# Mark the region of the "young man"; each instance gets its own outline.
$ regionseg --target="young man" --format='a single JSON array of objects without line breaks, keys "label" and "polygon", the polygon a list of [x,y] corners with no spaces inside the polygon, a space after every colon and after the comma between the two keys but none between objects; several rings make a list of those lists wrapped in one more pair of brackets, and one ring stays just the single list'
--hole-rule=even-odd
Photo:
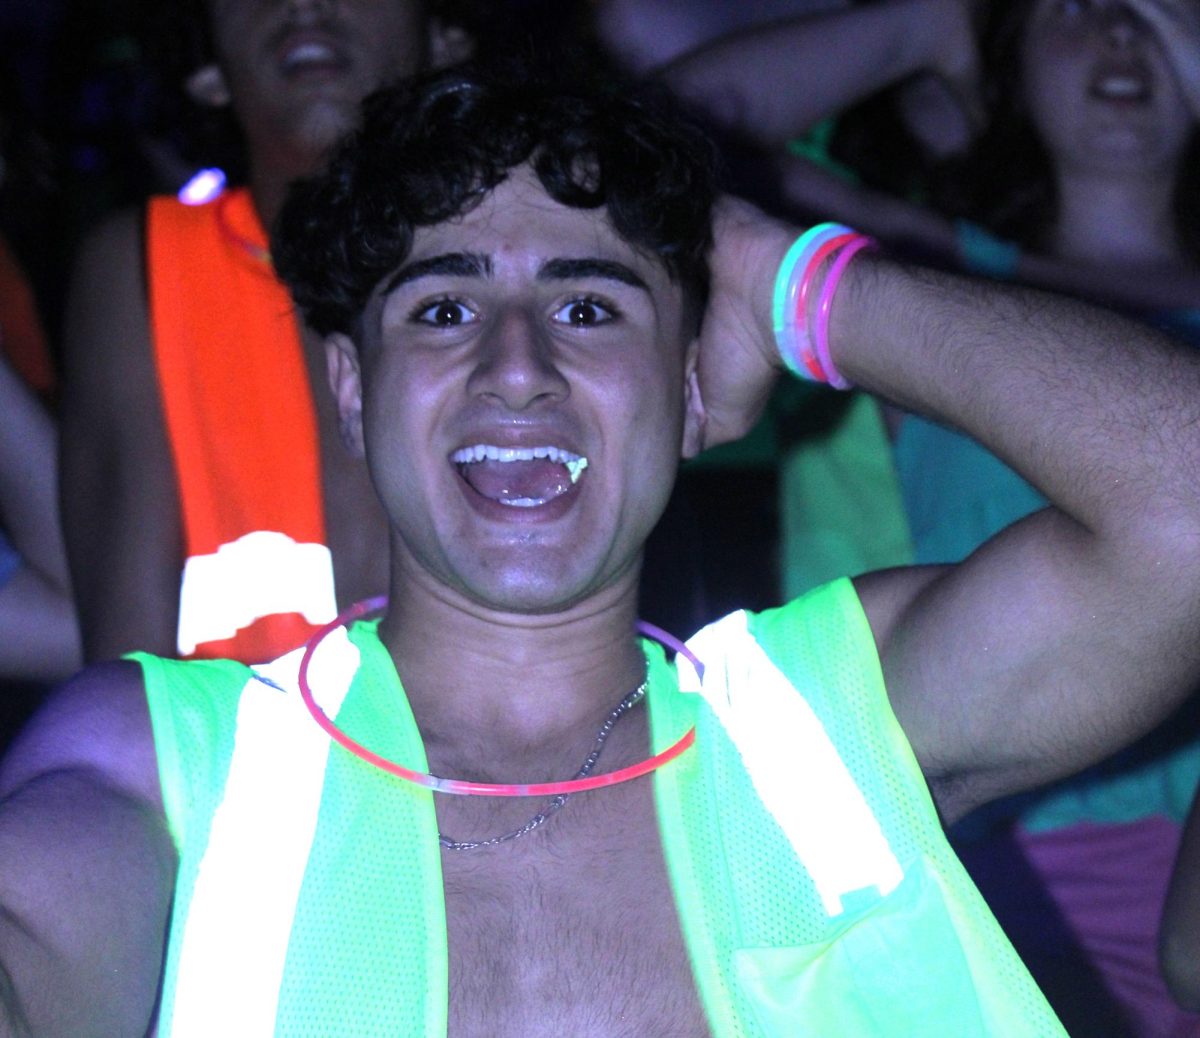
[{"label": "young man", "polygon": [[[63,444],[64,522],[87,659],[105,659],[132,650],[261,661],[294,647],[343,604],[383,589],[374,561],[386,547],[385,525],[362,467],[342,450],[333,405],[324,389],[324,353],[319,338],[302,328],[271,265],[265,237],[290,182],[317,169],[331,146],[355,122],[362,97],[383,83],[462,55],[464,38],[432,17],[426,0],[173,0],[175,14],[207,59],[187,77],[187,93],[202,106],[232,110],[245,145],[249,184],[198,208],[167,197],[153,199],[144,212],[122,214],[99,228],[81,248],[68,309]],[[289,390],[265,412],[263,402],[283,385]]]},{"label": "young man", "polygon": [[[11,1033],[142,1035],[159,1004],[159,1035],[1059,1035],[1063,1034],[946,845],[939,826],[987,799],[1078,768],[1149,728],[1191,688],[1200,665],[1200,493],[1195,475],[1200,364],[1154,334],[1088,307],[1008,287],[986,286],[862,255],[843,271],[815,270],[829,319],[829,358],[848,378],[977,434],[1045,491],[1056,505],[1007,530],[958,567],[886,572],[832,584],[774,613],[733,616],[700,633],[674,663],[634,633],[641,547],[667,497],[679,456],[744,432],[782,366],[773,340],[772,285],[796,232],[732,200],[713,207],[707,151],[684,129],[640,104],[457,73],[426,79],[376,98],[356,139],[286,207],[274,253],[311,325],[327,335],[332,381],[346,442],[364,452],[389,524],[392,601],[380,622],[330,631],[265,668],[144,657],[94,668],[63,689],[22,737],[0,772],[0,961]],[[508,795],[573,775],[551,801]]]}]

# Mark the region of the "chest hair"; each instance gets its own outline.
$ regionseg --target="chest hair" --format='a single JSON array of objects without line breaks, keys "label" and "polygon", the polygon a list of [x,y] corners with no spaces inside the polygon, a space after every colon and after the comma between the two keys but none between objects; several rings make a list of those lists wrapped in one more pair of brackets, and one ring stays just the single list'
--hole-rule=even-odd
[{"label": "chest hair", "polygon": [[702,1038],[709,1034],[691,971],[667,875],[648,780],[638,780],[621,787],[579,795],[543,828],[511,843],[467,852],[443,852],[450,962],[450,1038],[587,1035],[602,1038]]}]

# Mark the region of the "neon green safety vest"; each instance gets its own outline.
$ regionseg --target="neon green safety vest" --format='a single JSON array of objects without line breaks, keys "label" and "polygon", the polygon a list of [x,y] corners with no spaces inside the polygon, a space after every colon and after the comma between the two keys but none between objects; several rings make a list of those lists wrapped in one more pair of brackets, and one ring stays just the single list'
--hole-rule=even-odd
[{"label": "neon green safety vest", "polygon": [[[1066,1035],[946,843],[922,775],[887,701],[871,633],[851,583],[842,579],[780,609],[756,615],[735,612],[688,642],[705,666],[704,682],[682,659],[677,669],[648,643],[650,732],[656,753],[696,724],[696,746],[653,775],[664,852],[701,998],[715,1038],[787,1035],[1062,1038]],[[141,655],[168,819],[181,854],[159,1020],[161,1037],[445,1036],[448,1010],[447,942],[433,795],[370,766],[333,745],[304,709],[295,686],[298,654],[252,670],[229,661],[178,662]],[[369,622],[325,640],[309,671],[321,707],[352,736],[385,756],[424,771],[423,747],[388,653]]]}]

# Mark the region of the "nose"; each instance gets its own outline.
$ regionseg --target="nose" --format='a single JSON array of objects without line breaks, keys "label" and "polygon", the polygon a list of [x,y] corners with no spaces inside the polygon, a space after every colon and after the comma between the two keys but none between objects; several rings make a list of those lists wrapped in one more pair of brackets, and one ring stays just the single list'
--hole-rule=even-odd
[{"label": "nose", "polygon": [[1146,32],[1146,27],[1138,15],[1124,3],[1115,3],[1108,6],[1105,13],[1105,33],[1111,45],[1120,48],[1127,47],[1139,39]]},{"label": "nose", "polygon": [[513,411],[522,411],[537,403],[563,401],[569,394],[569,384],[560,367],[556,346],[546,332],[539,329],[534,319],[525,312],[511,311],[498,318],[478,342],[475,364],[469,379],[468,390],[474,396],[487,399]]}]

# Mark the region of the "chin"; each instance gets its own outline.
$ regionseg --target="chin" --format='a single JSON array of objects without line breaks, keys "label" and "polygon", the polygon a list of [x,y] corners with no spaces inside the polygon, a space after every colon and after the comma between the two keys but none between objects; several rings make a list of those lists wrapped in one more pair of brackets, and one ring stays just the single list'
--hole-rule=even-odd
[{"label": "chin", "polygon": [[525,566],[517,565],[500,572],[476,573],[460,583],[461,590],[477,604],[494,611],[526,615],[549,615],[566,612],[584,601],[603,595],[606,589],[614,589],[628,569],[615,574],[598,572],[599,567],[575,570],[567,567]]},{"label": "chin", "polygon": [[342,99],[323,99],[311,104],[297,121],[293,137],[304,150],[316,153],[325,152],[334,146],[345,134],[357,125],[358,105]]}]

